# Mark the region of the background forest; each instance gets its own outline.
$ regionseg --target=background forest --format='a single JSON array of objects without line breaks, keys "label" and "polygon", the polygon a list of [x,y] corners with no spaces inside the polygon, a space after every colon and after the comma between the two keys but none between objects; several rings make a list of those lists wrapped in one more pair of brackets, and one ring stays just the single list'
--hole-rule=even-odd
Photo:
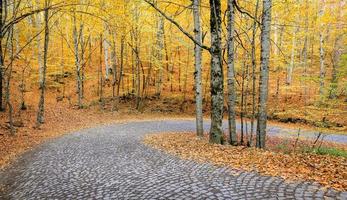
[{"label": "background forest", "polygon": [[[138,0],[101,1],[81,0],[77,1],[39,0],[12,0],[1,2],[1,53],[3,66],[0,71],[1,77],[1,106],[0,121],[2,125],[1,133],[8,129],[15,135],[16,128],[24,126],[37,126],[45,122],[44,113],[46,109],[55,109],[58,104],[70,109],[87,109],[93,107],[104,110],[119,111],[123,109],[144,112],[183,113],[194,114],[194,75],[196,71],[194,65],[194,43],[186,35],[194,35],[194,20],[191,0],[157,1],[152,4],[174,21],[169,21],[152,6],[150,1]],[[271,31],[270,46],[268,118],[282,122],[302,123],[321,128],[329,128],[342,131],[346,131],[347,89],[346,75],[347,71],[346,33],[347,29],[347,2],[340,0],[291,0],[275,0],[272,4]],[[250,1],[235,1],[234,48],[236,103],[236,114],[240,117],[246,133],[254,130],[247,124],[255,120],[257,113],[259,78],[260,71],[262,2],[258,0]],[[202,82],[203,112],[207,116],[211,110],[210,99],[210,54],[206,51],[202,51]],[[200,7],[202,43],[210,47],[210,13],[209,2],[202,1]],[[222,1],[222,44],[225,87],[227,89],[227,1]],[[173,22],[177,23],[187,34],[182,33]]]}]

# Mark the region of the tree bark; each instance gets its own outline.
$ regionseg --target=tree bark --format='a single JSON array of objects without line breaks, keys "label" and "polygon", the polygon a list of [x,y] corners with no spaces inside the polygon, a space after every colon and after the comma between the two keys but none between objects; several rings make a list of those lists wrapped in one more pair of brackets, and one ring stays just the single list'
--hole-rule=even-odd
[{"label": "tree bark", "polygon": [[[286,85],[291,85],[292,83],[292,76],[295,63],[295,58],[296,44],[297,34],[299,30],[299,27],[294,27],[293,30],[292,42],[291,55],[290,63],[287,68],[287,74],[286,81]],[[296,16],[296,19],[298,19],[298,16]]]},{"label": "tree bark", "polygon": [[234,0],[228,0],[228,20],[227,24],[228,32],[227,40],[228,56],[227,72],[228,98],[228,114],[229,136],[229,142],[232,146],[237,144],[236,128],[236,115],[235,110],[236,100],[235,79],[234,58],[234,28],[235,19],[234,6]]},{"label": "tree bark", "polygon": [[157,61],[159,64],[159,66],[157,68],[156,87],[156,95],[159,96],[160,96],[162,91],[163,73],[163,61],[162,63],[163,57],[163,52],[164,44],[163,40],[164,28],[164,23],[163,18],[162,16],[158,16],[158,21],[157,40]]},{"label": "tree bark", "polygon": [[[323,29],[324,26],[322,22],[320,22],[319,41],[320,41],[319,45],[320,59],[320,73],[319,77],[320,83],[319,92],[321,99],[324,95],[324,91],[325,73],[325,65],[324,40]],[[320,20],[321,20],[324,14],[324,0],[323,3],[319,6],[321,6],[319,13]]]},{"label": "tree bark", "polygon": [[211,120],[210,139],[209,139],[211,143],[222,144],[223,142],[223,132],[222,128],[223,112],[224,97],[223,74],[222,60],[221,37],[221,30],[222,32],[221,23],[221,0],[210,0],[210,20],[211,42],[211,47],[210,51],[211,55]]},{"label": "tree bark", "polygon": [[[202,100],[202,50],[200,46],[196,44],[195,45],[195,71],[194,75],[195,81],[195,89],[196,111],[196,126],[197,136],[202,137],[203,137],[203,121]],[[201,18],[200,20],[200,0],[193,0],[193,8],[194,24],[194,28],[195,40],[199,42],[200,43],[202,43]]]},{"label": "tree bark", "polygon": [[258,17],[259,4],[259,0],[257,0],[256,3],[254,18],[253,22],[252,33],[252,41],[251,45],[252,47],[251,51],[252,69],[252,111],[251,128],[250,139],[248,143],[248,146],[252,146],[254,130],[254,125],[256,110],[256,77],[255,73],[256,67],[256,49],[255,42],[256,38],[257,24],[256,20]]},{"label": "tree bark", "polygon": [[38,107],[37,120],[36,125],[37,123],[37,127],[44,123],[44,110],[46,82],[47,59],[48,55],[49,37],[49,23],[48,25],[49,19],[49,10],[48,8],[49,0],[45,0],[44,22],[45,23],[44,38],[44,47],[43,64],[42,75],[42,79],[40,82],[40,98]]},{"label": "tree bark", "polygon": [[123,78],[123,73],[124,57],[124,48],[125,38],[123,35],[121,38],[121,42],[120,57],[120,65],[119,76],[118,80],[117,95],[118,97],[120,94],[120,88]]},{"label": "tree bark", "polygon": [[268,92],[269,70],[270,46],[270,40],[271,18],[271,7],[272,3],[271,0],[263,0],[262,26],[261,33],[261,64],[259,84],[259,111],[258,116],[256,146],[259,148],[265,148],[266,129],[267,123],[267,108]]},{"label": "tree bark", "polygon": [[110,67],[109,64],[109,43],[107,37],[108,33],[107,35],[108,29],[106,25],[105,24],[104,33],[104,38],[103,42],[104,54],[105,70],[105,79],[108,80],[109,78]]},{"label": "tree bark", "polygon": [[[338,84],[339,74],[338,76],[340,66],[339,62],[343,51],[343,33],[339,33],[336,37],[335,39],[334,46],[332,54],[332,66],[331,81],[330,86],[329,99],[336,99],[337,97]],[[342,9],[345,4],[347,4],[343,1],[340,1],[339,4],[338,19],[339,19],[337,24],[336,25],[336,29],[338,30],[342,30],[342,20],[343,14]]]},{"label": "tree bark", "polygon": [[[4,35],[2,31],[0,31],[0,111],[2,111],[4,110],[3,101],[3,71],[4,67],[3,52],[2,47],[3,35]],[[3,6],[3,2],[4,1],[0,0],[0,30],[4,29],[3,28],[3,14],[4,10]]]},{"label": "tree bark", "polygon": [[78,36],[76,21],[76,15],[74,11],[73,22],[73,31],[74,49],[75,62],[76,74],[76,81],[78,100],[78,108],[82,108],[82,102],[81,81],[82,83],[81,76],[81,63],[79,57],[79,46],[78,37],[82,37],[80,36],[82,35]]}]

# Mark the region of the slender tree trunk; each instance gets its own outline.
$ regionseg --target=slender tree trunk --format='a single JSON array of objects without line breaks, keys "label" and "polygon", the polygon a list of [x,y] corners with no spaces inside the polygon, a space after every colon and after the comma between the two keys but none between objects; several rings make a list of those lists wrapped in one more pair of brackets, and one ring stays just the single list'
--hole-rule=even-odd
[{"label": "slender tree trunk", "polygon": [[235,79],[234,58],[235,58],[234,53],[234,25],[235,21],[234,4],[234,0],[228,0],[228,20],[227,24],[228,32],[227,41],[228,55],[227,74],[228,96],[228,114],[229,136],[229,142],[232,146],[237,144],[236,128],[236,115],[235,110],[236,100]]},{"label": "slender tree trunk", "polygon": [[102,64],[102,59],[103,43],[103,36],[104,35],[100,34],[100,48],[99,57],[100,55],[99,62],[100,62],[99,65],[98,75],[99,79],[99,87],[98,91],[99,95],[99,102],[102,103],[103,103],[103,82],[102,67],[103,67]]},{"label": "slender tree trunk", "polygon": [[[245,71],[246,65],[246,59],[244,59],[242,67],[242,74],[241,91],[241,98],[240,111],[241,129],[240,144],[243,145],[244,143],[244,105],[245,87],[245,83],[246,69]],[[245,58],[245,55],[244,56]]]},{"label": "slender tree trunk", "polygon": [[221,18],[221,0],[210,0],[210,9],[211,13],[210,15],[211,47],[210,51],[211,55],[211,118],[210,141],[211,143],[222,144],[223,142],[223,132],[222,128],[224,96],[223,75],[222,57],[221,40],[221,33],[222,29]]},{"label": "slender tree trunk", "polygon": [[307,97],[308,93],[307,82],[307,77],[308,57],[308,47],[309,49],[308,40],[308,13],[309,5],[308,0],[306,0],[305,19],[305,29],[304,46],[302,51],[303,63],[303,74],[302,74],[304,89],[304,98],[305,106],[307,103]]},{"label": "slender tree trunk", "polygon": [[[337,94],[338,86],[338,82],[339,76],[338,74],[340,66],[339,62],[343,51],[343,33],[339,33],[336,37],[332,54],[332,66],[331,81],[330,86],[329,99],[335,99],[339,96]],[[346,3],[347,2],[341,1],[339,3],[338,19],[338,23],[336,25],[336,29],[338,30],[342,30],[342,21],[343,13],[342,9]]]},{"label": "slender tree trunk", "polygon": [[[319,45],[320,53],[320,77],[319,75],[320,80],[320,84],[319,91],[320,97],[323,97],[324,95],[324,91],[325,73],[325,64],[324,47],[324,42],[323,29],[323,25],[321,21],[320,27],[320,31],[319,35],[320,41]],[[321,8],[320,15],[322,16],[324,13],[324,8]]]},{"label": "slender tree trunk", "polygon": [[251,124],[251,128],[250,139],[248,143],[248,146],[252,146],[254,130],[254,124],[256,112],[256,77],[255,73],[256,67],[256,49],[255,42],[256,38],[257,24],[256,20],[258,17],[259,4],[259,0],[257,0],[256,3],[255,11],[254,15],[255,19],[253,20],[252,35],[252,42],[251,46],[252,46],[251,50],[252,70],[252,111]]},{"label": "slender tree trunk", "polygon": [[85,72],[86,65],[84,56],[85,54],[86,46],[85,48],[84,33],[84,26],[85,25],[81,24],[80,31],[80,44],[81,48],[80,63],[80,77],[81,75],[80,81],[80,85],[81,89],[80,93],[82,105],[83,107],[83,102],[82,102],[84,98],[84,94]]},{"label": "slender tree trunk", "polygon": [[183,103],[187,102],[186,101],[187,87],[188,72],[188,68],[190,64],[190,55],[191,49],[188,45],[187,52],[187,60],[184,74],[184,78],[183,93]]},{"label": "slender tree trunk", "polygon": [[[16,131],[13,124],[13,107],[10,101],[10,84],[12,76],[13,69],[14,53],[14,37],[14,28],[15,30],[14,24],[11,29],[9,34],[10,34],[9,38],[10,42],[10,62],[9,66],[7,79],[6,84],[6,105],[8,106],[9,112],[9,119],[10,131],[11,135],[15,135]],[[13,12],[15,10],[13,5]]]},{"label": "slender tree trunk", "polygon": [[[42,57],[41,37],[41,34],[39,34],[36,38],[37,43],[37,47],[38,53],[37,53],[39,69],[39,79],[40,87],[41,87],[43,80],[43,73],[44,69]],[[42,27],[41,14],[42,13],[38,13],[36,19],[35,27],[38,29],[40,29]],[[36,0],[36,5],[39,5],[39,0]]]},{"label": "slender tree trunk", "polygon": [[267,108],[268,92],[269,70],[270,46],[270,40],[271,18],[271,8],[272,4],[271,0],[263,0],[262,26],[261,33],[261,64],[259,84],[259,112],[258,116],[256,146],[259,148],[265,148],[266,129],[267,123]]},{"label": "slender tree trunk", "polygon": [[74,49],[75,62],[76,72],[76,81],[78,101],[78,108],[82,108],[82,104],[81,79],[81,63],[79,57],[79,44],[78,37],[82,37],[80,36],[82,35],[78,36],[76,20],[76,15],[74,11],[73,22],[73,31]]},{"label": "slender tree trunk", "polygon": [[117,95],[118,97],[120,94],[120,87],[123,79],[123,75],[124,59],[124,48],[125,38],[123,35],[121,38],[121,44],[120,55],[121,53],[120,58],[120,65],[119,76],[118,80]]},{"label": "slender tree trunk", "polygon": [[163,42],[164,26],[164,20],[162,16],[159,16],[158,19],[158,23],[157,42],[157,60],[159,64],[157,73],[156,82],[156,95],[159,96],[160,96],[162,91],[163,73],[163,64],[162,59],[163,61],[163,54],[162,56],[164,46]]},{"label": "slender tree trunk", "polygon": [[108,30],[107,26],[105,24],[104,33],[106,33],[102,35],[104,35],[103,46],[104,50],[104,54],[105,70],[105,77],[107,81],[109,78],[110,67],[109,64],[109,43],[107,38],[107,34]]},{"label": "slender tree trunk", "polygon": [[49,23],[48,25],[49,19],[49,10],[48,8],[49,0],[45,0],[44,22],[45,23],[44,38],[44,47],[43,64],[42,75],[42,79],[40,82],[40,98],[38,107],[37,120],[36,125],[37,123],[37,127],[44,123],[44,108],[45,98],[46,80],[47,60],[48,55],[49,37]]},{"label": "slender tree trunk", "polygon": [[112,45],[111,56],[112,70],[113,74],[112,74],[113,79],[112,84],[112,96],[113,100],[115,99],[116,95],[116,86],[118,81],[117,80],[117,66],[116,49],[116,45],[115,41],[116,39],[113,33],[112,35],[113,39],[112,40]]},{"label": "slender tree trunk", "polygon": [[297,27],[293,28],[292,45],[291,52],[291,56],[290,63],[287,68],[287,74],[286,81],[286,85],[291,85],[292,83],[292,77],[295,61],[296,42],[297,38],[296,37],[299,30],[299,29],[300,28]]},{"label": "slender tree trunk", "polygon": [[[202,51],[201,47],[195,44],[195,71],[194,75],[195,81],[195,89],[196,111],[196,126],[197,134],[199,137],[203,137],[203,121],[202,100],[202,63],[201,65],[202,59]],[[200,8],[200,0],[193,0],[193,8],[194,24],[194,28],[195,40],[202,44],[202,33],[201,29]]]},{"label": "slender tree trunk", "polygon": [[178,55],[178,66],[179,64],[178,69],[178,78],[179,92],[183,91],[182,90],[181,81],[181,75],[182,71],[181,66],[181,57],[180,48],[178,45],[177,49]]}]

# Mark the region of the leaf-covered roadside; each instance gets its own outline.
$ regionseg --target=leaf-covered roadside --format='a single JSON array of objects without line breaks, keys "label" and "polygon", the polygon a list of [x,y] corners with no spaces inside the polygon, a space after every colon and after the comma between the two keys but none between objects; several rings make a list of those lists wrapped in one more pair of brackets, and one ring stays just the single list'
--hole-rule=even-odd
[{"label": "leaf-covered roadside", "polygon": [[162,134],[148,135],[144,138],[144,143],[152,147],[162,150],[180,157],[184,159],[192,159],[201,162],[212,162],[213,164],[227,166],[236,169],[240,169],[248,171],[256,171],[264,175],[279,176],[288,180],[304,180],[317,182],[325,186],[334,188],[338,190],[347,190],[347,159],[343,157],[298,153],[284,154],[286,153],[262,150],[240,146],[235,147],[209,144],[207,138],[199,139],[192,133],[166,133]]}]

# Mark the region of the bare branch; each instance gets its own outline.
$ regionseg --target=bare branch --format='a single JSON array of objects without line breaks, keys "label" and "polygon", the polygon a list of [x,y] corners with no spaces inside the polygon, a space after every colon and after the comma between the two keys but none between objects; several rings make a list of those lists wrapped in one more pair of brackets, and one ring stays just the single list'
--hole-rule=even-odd
[{"label": "bare branch", "polygon": [[167,15],[161,10],[153,3],[148,0],[143,0],[147,3],[157,11],[165,18],[173,24],[185,35],[192,41],[197,45],[204,49],[208,51],[210,51],[210,47],[204,45],[199,42],[190,34],[179,24],[173,19],[169,16]]}]

